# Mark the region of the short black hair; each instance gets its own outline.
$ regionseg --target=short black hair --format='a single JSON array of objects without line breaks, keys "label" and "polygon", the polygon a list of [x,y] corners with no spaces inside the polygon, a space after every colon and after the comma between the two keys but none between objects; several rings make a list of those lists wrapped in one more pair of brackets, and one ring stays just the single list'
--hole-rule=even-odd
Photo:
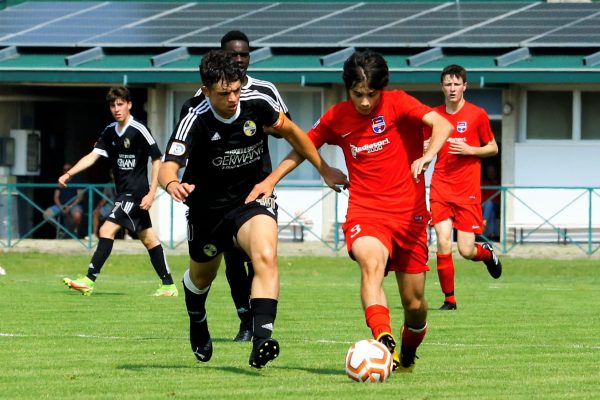
[{"label": "short black hair", "polygon": [[106,95],[106,100],[109,105],[115,101],[120,98],[127,102],[131,102],[131,96],[129,90],[124,86],[114,86],[116,87],[111,87],[108,91]]},{"label": "short black hair", "polygon": [[223,50],[211,50],[203,56],[200,66],[199,66],[201,79],[203,85],[209,87],[216,83],[222,81],[226,83],[233,82],[243,79],[243,72],[235,62],[229,53]]},{"label": "short black hair", "polygon": [[242,41],[246,42],[249,47],[249,40],[246,34],[241,31],[237,30],[233,30],[228,32],[221,38],[221,49],[225,49],[227,43],[231,42],[232,41]]},{"label": "short black hair", "polygon": [[467,72],[465,68],[459,65],[455,64],[451,64],[451,65],[446,66],[443,70],[441,74],[440,81],[443,82],[445,76],[457,77],[462,79],[463,83],[467,83]]},{"label": "short black hair", "polygon": [[371,50],[355,51],[345,62],[343,68],[343,80],[348,91],[358,83],[362,82],[366,82],[369,88],[375,90],[380,90],[386,87],[389,82],[389,71],[387,63],[384,58],[380,53]]}]

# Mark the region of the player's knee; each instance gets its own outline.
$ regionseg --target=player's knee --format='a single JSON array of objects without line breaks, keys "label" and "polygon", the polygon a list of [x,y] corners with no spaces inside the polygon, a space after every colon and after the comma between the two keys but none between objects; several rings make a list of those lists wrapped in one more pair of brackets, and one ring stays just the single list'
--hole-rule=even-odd
[{"label": "player's knee", "polygon": [[470,259],[473,258],[474,254],[474,249],[472,245],[459,244],[457,247],[458,247],[458,251],[461,256],[466,259]]},{"label": "player's knee", "polygon": [[424,297],[411,297],[402,301],[404,310],[406,314],[415,317],[421,315],[427,309],[427,305],[426,301]]},{"label": "player's knee", "polygon": [[255,265],[262,265],[268,268],[276,268],[277,264],[277,257],[275,248],[268,246],[264,246],[252,252],[252,263]]}]

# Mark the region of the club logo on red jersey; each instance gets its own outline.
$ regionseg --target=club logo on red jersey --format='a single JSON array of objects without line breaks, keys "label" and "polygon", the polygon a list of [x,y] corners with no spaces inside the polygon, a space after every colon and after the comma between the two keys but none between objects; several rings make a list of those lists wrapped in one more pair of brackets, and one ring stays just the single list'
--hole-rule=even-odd
[{"label": "club logo on red jersey", "polygon": [[386,124],[385,120],[383,116],[378,116],[372,119],[372,128],[375,133],[380,134],[384,132],[386,128]]},{"label": "club logo on red jersey", "polygon": [[458,121],[457,124],[456,128],[457,132],[462,133],[466,132],[467,130],[467,122],[465,121]]}]

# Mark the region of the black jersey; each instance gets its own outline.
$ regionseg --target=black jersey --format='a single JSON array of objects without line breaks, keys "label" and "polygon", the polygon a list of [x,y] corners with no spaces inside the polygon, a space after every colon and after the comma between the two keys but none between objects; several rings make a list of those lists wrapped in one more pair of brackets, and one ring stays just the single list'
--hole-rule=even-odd
[{"label": "black jersey", "polygon": [[162,155],[149,129],[142,123],[131,117],[121,132],[117,132],[118,122],[112,123],[105,128],[94,147],[94,152],[109,159],[114,175],[116,190],[118,194],[129,194],[140,199],[149,192],[148,175],[148,157],[154,160],[159,159]]},{"label": "black jersey", "polygon": [[186,167],[182,181],[197,186],[186,201],[188,205],[199,205],[210,210],[221,210],[232,209],[244,204],[244,200],[255,184],[263,180],[271,171],[267,137],[262,126],[273,126],[284,118],[278,103],[268,96],[257,91],[245,90],[240,94],[240,101],[236,114],[227,120],[219,116],[213,111],[207,98],[203,95],[196,96],[186,101],[187,112],[179,121],[167,145],[164,161],[175,161],[182,167]]}]

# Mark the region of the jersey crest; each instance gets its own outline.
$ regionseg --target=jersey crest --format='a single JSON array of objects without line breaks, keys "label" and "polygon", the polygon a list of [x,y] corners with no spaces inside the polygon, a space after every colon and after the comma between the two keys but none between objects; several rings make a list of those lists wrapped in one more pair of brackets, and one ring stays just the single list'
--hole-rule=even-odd
[{"label": "jersey crest", "polygon": [[255,122],[251,120],[249,120],[245,122],[243,127],[243,131],[246,136],[253,136],[256,132],[257,129],[256,126]]},{"label": "jersey crest", "polygon": [[384,132],[386,128],[386,124],[385,120],[383,116],[378,116],[372,119],[372,128],[375,133],[379,134]]},{"label": "jersey crest", "polygon": [[457,132],[462,133],[466,132],[467,130],[467,122],[465,121],[458,121],[457,124],[456,128]]}]

